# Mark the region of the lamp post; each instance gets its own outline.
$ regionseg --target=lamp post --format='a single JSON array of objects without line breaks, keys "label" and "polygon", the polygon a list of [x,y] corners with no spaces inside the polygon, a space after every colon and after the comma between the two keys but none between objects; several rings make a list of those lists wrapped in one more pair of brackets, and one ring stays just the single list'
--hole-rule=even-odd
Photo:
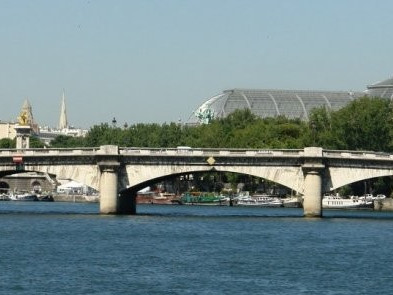
[{"label": "lamp post", "polygon": [[311,129],[311,131],[313,146],[317,145],[316,144],[316,125],[315,121],[312,120],[310,123]]}]

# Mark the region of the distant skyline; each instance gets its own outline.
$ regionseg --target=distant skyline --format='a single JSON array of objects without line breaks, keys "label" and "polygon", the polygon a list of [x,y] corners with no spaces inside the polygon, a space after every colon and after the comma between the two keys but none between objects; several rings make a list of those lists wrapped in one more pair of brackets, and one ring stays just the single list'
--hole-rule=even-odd
[{"label": "distant skyline", "polygon": [[363,91],[368,85],[393,76],[393,41],[391,37],[393,1],[339,0],[322,1],[308,0],[148,0],[66,0],[0,0],[1,73],[0,84],[0,121],[15,121],[26,98],[33,108],[34,119],[42,126],[57,127],[59,120],[62,95],[64,89],[69,124],[75,127],[88,128],[101,123],[111,123],[114,116],[119,124],[186,122],[193,111],[208,98],[231,88],[330,90]]}]

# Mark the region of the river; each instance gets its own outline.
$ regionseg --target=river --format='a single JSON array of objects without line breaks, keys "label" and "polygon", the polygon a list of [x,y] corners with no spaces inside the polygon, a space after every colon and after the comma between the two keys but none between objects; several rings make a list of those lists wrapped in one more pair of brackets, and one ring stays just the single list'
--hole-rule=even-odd
[{"label": "river", "polygon": [[325,210],[323,218],[302,218],[302,209],[288,208],[259,208],[204,206],[138,205],[136,216],[106,216],[98,214],[98,204],[75,203],[13,202],[0,202],[0,294],[267,294],[392,294],[393,284],[393,212]]}]

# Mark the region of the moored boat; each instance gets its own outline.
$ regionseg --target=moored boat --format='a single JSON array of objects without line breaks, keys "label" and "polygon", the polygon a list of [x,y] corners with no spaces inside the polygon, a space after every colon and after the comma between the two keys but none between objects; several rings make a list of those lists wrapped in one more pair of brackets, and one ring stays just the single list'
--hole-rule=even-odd
[{"label": "moored boat", "polygon": [[180,202],[183,204],[208,205],[227,205],[230,201],[229,197],[212,193],[196,192],[188,192],[181,195]]},{"label": "moored boat", "polygon": [[325,195],[322,200],[322,208],[327,209],[346,209],[367,208],[372,208],[373,206],[373,202],[368,201],[365,199],[360,198],[356,196],[353,196],[349,198],[343,198],[339,196],[329,195]]},{"label": "moored boat", "polygon": [[36,194],[26,193],[12,193],[9,195],[10,201],[38,201],[38,198]]},{"label": "moored boat", "polygon": [[0,195],[0,201],[9,201],[10,199],[9,195],[4,193],[3,193],[1,194]]},{"label": "moored boat", "polygon": [[235,203],[236,205],[243,206],[250,206],[269,207],[282,207],[283,203],[281,199],[277,197],[268,196],[263,194],[264,195],[243,196],[236,198]]},{"label": "moored boat", "polygon": [[302,206],[302,202],[301,204],[300,198],[296,197],[289,197],[282,199],[283,207],[290,208],[301,208]]},{"label": "moored boat", "polygon": [[50,202],[53,202],[54,200],[53,196],[51,195],[39,195],[38,197],[37,195],[38,201]]}]

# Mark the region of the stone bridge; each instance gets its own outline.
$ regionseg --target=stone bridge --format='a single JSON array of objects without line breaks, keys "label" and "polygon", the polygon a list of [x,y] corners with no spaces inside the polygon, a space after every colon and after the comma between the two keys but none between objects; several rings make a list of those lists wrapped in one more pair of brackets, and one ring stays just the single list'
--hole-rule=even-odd
[{"label": "stone bridge", "polygon": [[393,155],[382,153],[362,151],[349,151],[327,150],[317,147],[307,147],[303,149],[289,150],[268,149],[264,150],[242,149],[213,149],[189,148],[185,147],[156,149],[140,148],[121,148],[111,145],[94,148],[60,149],[26,149],[0,150],[0,176],[25,171],[34,171],[55,175],[59,178],[69,178],[83,183],[100,191],[100,213],[107,214],[136,214],[136,195],[138,190],[158,181],[172,176],[200,172],[216,171],[240,173],[260,177],[285,186],[303,195],[304,216],[322,216],[322,209],[321,200],[324,193],[348,184],[362,180],[393,175]]}]

